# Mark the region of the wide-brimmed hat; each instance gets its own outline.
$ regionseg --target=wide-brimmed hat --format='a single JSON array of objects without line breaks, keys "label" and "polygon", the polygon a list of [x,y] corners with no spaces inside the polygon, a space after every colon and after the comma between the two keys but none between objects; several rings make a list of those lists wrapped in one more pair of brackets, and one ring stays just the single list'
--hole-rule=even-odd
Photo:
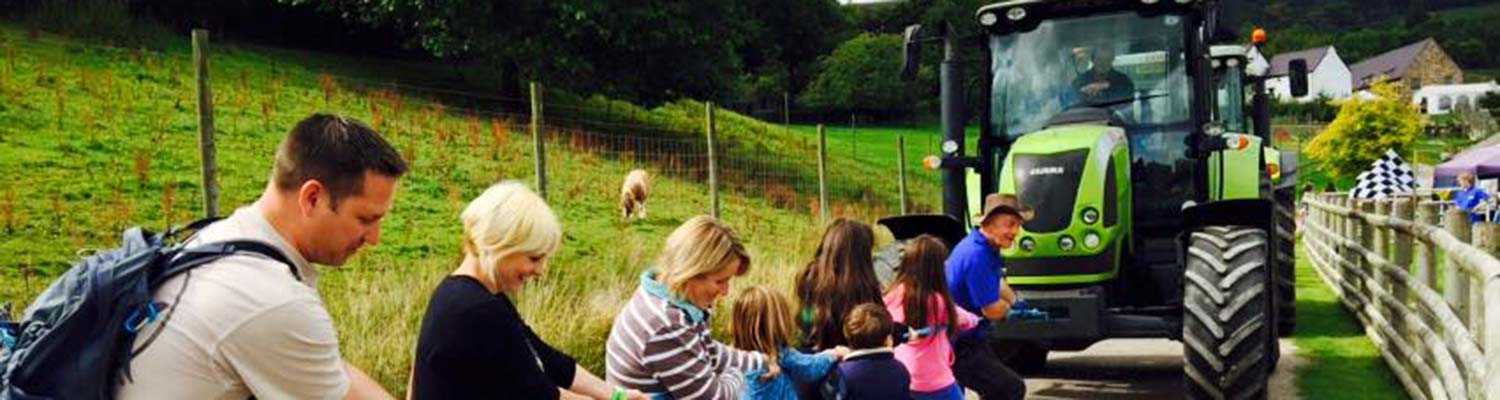
[{"label": "wide-brimmed hat", "polygon": [[1021,219],[1023,222],[1031,220],[1034,215],[1034,210],[1024,205],[1020,202],[1019,198],[1012,194],[993,193],[986,196],[982,208],[983,212],[975,216],[982,221],[995,214],[1000,213],[1013,215]]}]

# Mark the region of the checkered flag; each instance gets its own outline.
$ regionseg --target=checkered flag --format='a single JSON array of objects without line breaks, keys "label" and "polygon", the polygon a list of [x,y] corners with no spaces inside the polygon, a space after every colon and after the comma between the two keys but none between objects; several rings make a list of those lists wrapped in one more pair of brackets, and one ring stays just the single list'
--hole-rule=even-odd
[{"label": "checkered flag", "polygon": [[1370,169],[1358,175],[1356,186],[1350,193],[1350,198],[1363,199],[1384,199],[1393,197],[1397,195],[1411,195],[1414,191],[1414,175],[1409,165],[1393,150],[1388,150],[1382,157],[1373,162]]}]

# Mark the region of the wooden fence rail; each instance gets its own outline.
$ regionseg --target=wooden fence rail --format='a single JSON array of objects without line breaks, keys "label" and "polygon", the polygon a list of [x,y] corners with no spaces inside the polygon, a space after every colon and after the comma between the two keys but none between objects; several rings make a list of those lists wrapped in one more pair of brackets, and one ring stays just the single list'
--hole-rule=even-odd
[{"label": "wooden fence rail", "polygon": [[[1310,211],[1303,221],[1304,250],[1316,270],[1364,326],[1365,330],[1408,393],[1415,399],[1477,399],[1500,400],[1500,259],[1500,225],[1488,223],[1471,224],[1467,215],[1458,210],[1444,210],[1437,202],[1418,202],[1415,197],[1386,200],[1352,200],[1340,192],[1304,196]],[[1439,215],[1443,216],[1443,226],[1437,226]]]}]

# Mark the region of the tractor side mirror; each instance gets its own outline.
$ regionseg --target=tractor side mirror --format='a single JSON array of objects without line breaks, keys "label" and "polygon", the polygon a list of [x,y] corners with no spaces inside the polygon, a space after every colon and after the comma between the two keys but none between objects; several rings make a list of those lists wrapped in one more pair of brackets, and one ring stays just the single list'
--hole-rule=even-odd
[{"label": "tractor side mirror", "polygon": [[901,70],[901,79],[905,81],[912,81],[916,79],[918,71],[920,67],[920,56],[921,40],[919,36],[922,26],[919,24],[914,24],[906,27],[903,34],[903,60]]},{"label": "tractor side mirror", "polygon": [[1308,95],[1308,68],[1306,60],[1298,59],[1296,60],[1291,60],[1289,64],[1289,70],[1290,90],[1292,97],[1296,98]]}]

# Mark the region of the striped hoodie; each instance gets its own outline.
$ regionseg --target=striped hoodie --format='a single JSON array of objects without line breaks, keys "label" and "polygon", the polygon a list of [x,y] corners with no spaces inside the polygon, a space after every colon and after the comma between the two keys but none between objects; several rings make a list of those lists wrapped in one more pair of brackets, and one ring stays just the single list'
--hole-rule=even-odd
[{"label": "striped hoodie", "polygon": [[608,339],[606,355],[607,381],[614,385],[680,400],[713,399],[725,400],[742,398],[745,372],[762,368],[765,356],[759,353],[737,350],[713,340],[710,335],[709,314],[704,310],[670,295],[668,289],[654,278],[654,272],[648,271],[641,276],[641,284],[628,303],[616,317]]}]

